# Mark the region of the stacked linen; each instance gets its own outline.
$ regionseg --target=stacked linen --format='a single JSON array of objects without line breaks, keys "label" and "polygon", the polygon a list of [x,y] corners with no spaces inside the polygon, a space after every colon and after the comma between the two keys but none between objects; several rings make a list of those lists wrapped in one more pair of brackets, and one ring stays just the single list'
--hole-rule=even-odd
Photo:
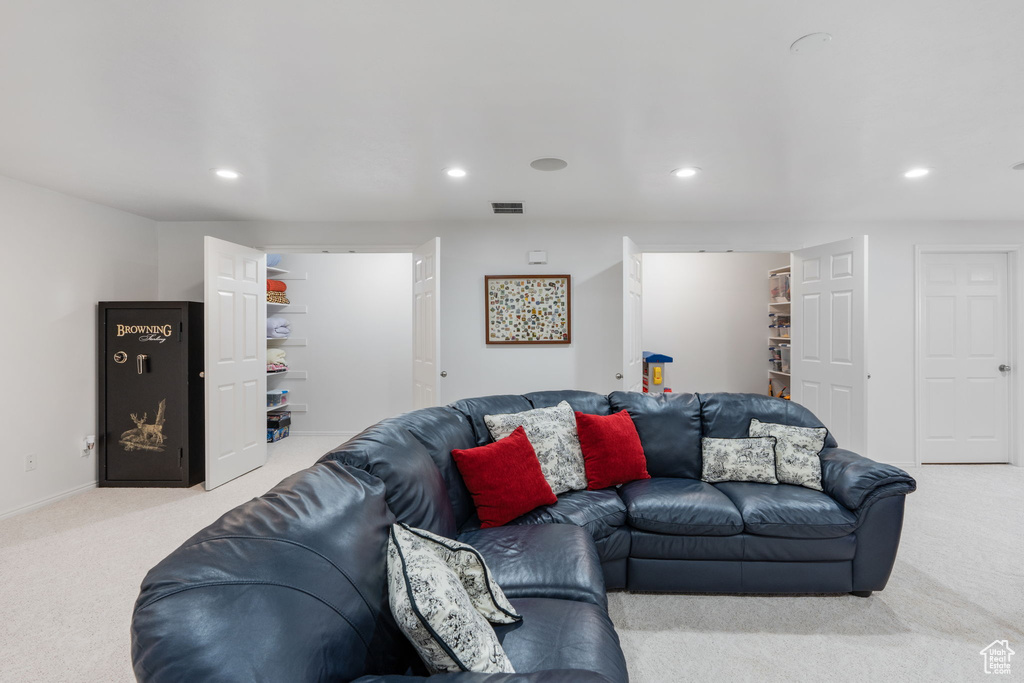
[{"label": "stacked linen", "polygon": [[285,293],[287,287],[285,283],[279,280],[267,279],[267,303],[289,304],[290,302]]},{"label": "stacked linen", "polygon": [[267,373],[280,372],[284,372],[289,368],[286,360],[286,353],[284,349],[276,348],[271,348],[267,350]]},{"label": "stacked linen", "polygon": [[291,335],[290,321],[280,316],[267,317],[267,338],[287,338]]}]

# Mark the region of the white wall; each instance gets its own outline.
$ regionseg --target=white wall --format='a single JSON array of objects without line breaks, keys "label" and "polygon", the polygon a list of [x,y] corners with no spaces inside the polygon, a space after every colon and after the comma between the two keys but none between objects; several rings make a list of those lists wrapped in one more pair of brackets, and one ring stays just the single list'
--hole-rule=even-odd
[{"label": "white wall", "polygon": [[[97,433],[96,387],[96,302],[103,300],[151,300],[157,298],[157,227],[153,221],[0,176],[0,220],[6,257],[4,261],[5,288],[2,339],[6,397],[6,425],[0,453],[0,518],[96,484],[97,456],[80,457],[80,437]],[[37,469],[25,472],[25,456],[37,455]]]},{"label": "white wall", "polygon": [[[442,365],[450,374],[443,384],[443,401],[483,394],[574,387],[604,392],[617,387],[613,374],[621,370],[621,236],[629,235],[642,247],[652,251],[668,245],[688,249],[781,252],[867,233],[869,237],[869,365],[868,456],[882,461],[905,464],[913,461],[914,435],[914,321],[914,244],[1024,244],[1024,222],[985,223],[975,222],[836,224],[705,224],[691,223],[585,224],[562,222],[538,223],[506,215],[474,224],[394,223],[165,223],[160,226],[161,297],[175,298],[201,295],[203,234],[252,245],[277,244],[344,245],[420,244],[436,234],[442,237]],[[486,348],[483,339],[483,274],[570,273],[573,277],[573,344],[562,347]],[[531,249],[548,249],[548,266],[526,266],[526,252]],[[1020,300],[1017,314],[1024,319]],[[1024,423],[1024,412],[1016,420]]]},{"label": "white wall", "polygon": [[290,369],[307,373],[308,379],[295,379],[296,372],[268,380],[272,387],[290,390],[290,401],[308,405],[308,412],[293,412],[292,432],[299,434],[353,434],[386,417],[412,410],[412,259],[410,253],[367,254],[312,254],[286,253],[279,267],[290,271],[285,279],[304,275],[306,279],[286,279],[289,301],[307,308],[307,314],[280,314],[292,322],[292,337],[308,339],[308,347],[285,347]]},{"label": "white wall", "polygon": [[667,386],[678,392],[704,392],[719,391],[765,393],[768,379],[768,288],[767,271],[789,264],[789,253],[648,253],[643,255],[643,350],[670,355],[675,361],[666,367]]}]

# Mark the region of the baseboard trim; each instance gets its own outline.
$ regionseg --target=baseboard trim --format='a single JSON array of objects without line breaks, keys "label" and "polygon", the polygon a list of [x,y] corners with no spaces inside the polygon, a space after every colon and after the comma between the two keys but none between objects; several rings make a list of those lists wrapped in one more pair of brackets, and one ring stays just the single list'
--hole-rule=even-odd
[{"label": "baseboard trim", "polygon": [[18,508],[8,511],[0,512],[0,520],[15,516],[35,510],[76,495],[97,487],[97,482],[95,481],[82,485],[48,497],[38,501],[24,505]]},{"label": "baseboard trim", "polygon": [[290,430],[290,435],[299,436],[337,436],[344,437],[347,439],[352,438],[360,432],[348,431],[302,431]]}]

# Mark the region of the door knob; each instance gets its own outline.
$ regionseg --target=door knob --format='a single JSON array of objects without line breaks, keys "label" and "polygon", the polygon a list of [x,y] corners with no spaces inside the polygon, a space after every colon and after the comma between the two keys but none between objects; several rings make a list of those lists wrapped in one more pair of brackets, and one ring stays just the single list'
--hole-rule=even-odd
[{"label": "door knob", "polygon": [[1007,364],[1001,364],[998,369],[1002,372],[1007,372],[1011,371],[1011,367]]},{"label": "door knob", "polygon": [[445,378],[446,378],[448,374],[446,371],[442,370],[440,373],[440,377]]},{"label": "door knob", "polygon": [[616,373],[615,375],[615,379],[619,380],[623,379],[623,377],[622,373]]}]

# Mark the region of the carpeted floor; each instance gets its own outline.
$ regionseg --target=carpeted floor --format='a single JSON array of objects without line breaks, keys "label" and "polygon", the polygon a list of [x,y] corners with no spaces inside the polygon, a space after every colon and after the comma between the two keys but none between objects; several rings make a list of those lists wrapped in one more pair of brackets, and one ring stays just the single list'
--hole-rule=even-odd
[{"label": "carpeted floor", "polygon": [[[845,596],[727,596],[610,594],[611,613],[620,635],[633,681],[861,681],[865,680],[962,681],[984,678],[980,650],[994,640],[1008,639],[1020,658],[1016,678],[1024,672],[1024,469],[1005,466],[936,466],[914,469],[920,489],[910,496],[901,551],[888,588],[868,599]],[[192,534],[234,506],[266,491],[287,475],[307,465],[337,443],[337,437],[292,437],[272,447],[268,465],[209,493],[198,489],[97,489],[30,513],[0,521],[0,681],[131,681],[128,623],[139,585],[147,570]]]}]

